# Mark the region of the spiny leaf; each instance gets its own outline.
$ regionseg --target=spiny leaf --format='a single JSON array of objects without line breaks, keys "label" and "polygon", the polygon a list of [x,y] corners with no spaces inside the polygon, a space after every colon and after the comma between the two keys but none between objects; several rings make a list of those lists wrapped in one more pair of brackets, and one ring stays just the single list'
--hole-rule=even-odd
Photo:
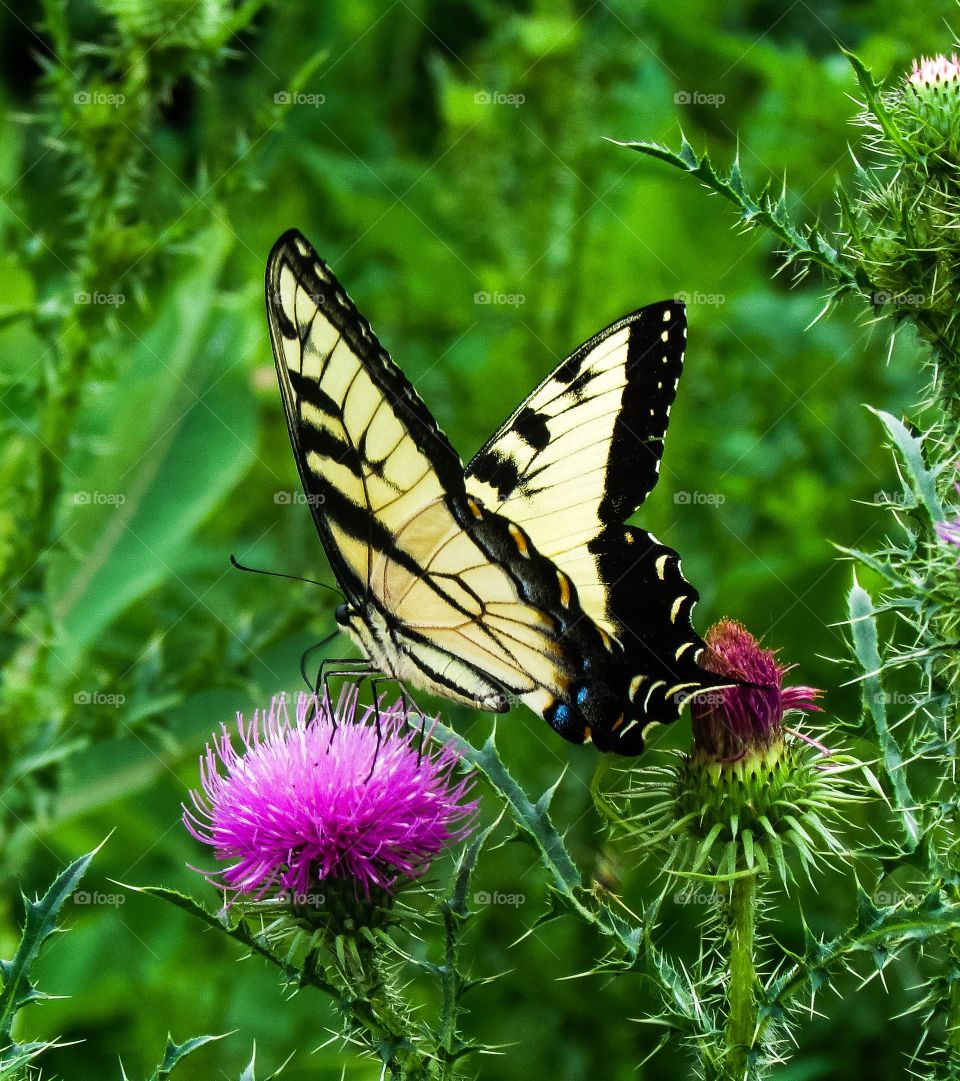
[{"label": "spiny leaf", "polygon": [[876,949],[889,950],[898,944],[909,941],[921,943],[960,929],[960,905],[945,903],[937,893],[933,892],[912,905],[877,906],[869,896],[858,886],[858,912],[856,921],[844,932],[825,942],[819,942],[808,935],[804,956],[767,986],[762,999],[760,1037],[778,1013],[787,1009],[806,991],[814,990],[828,978],[849,965],[855,954],[866,953],[872,958]]},{"label": "spiny leaf", "polygon": [[57,918],[64,903],[72,893],[103,844],[76,860],[60,873],[39,901],[31,901],[24,896],[25,919],[20,943],[12,959],[0,961],[0,974],[3,984],[0,994],[0,1045],[6,1049],[0,1053],[0,1068],[9,1061],[9,1054],[17,1054],[17,1046],[11,1039],[13,1023],[21,1007],[43,996],[30,983],[30,971],[44,944],[57,930]]},{"label": "spiny leaf", "polygon": [[149,1081],[165,1081],[180,1062],[195,1051],[209,1043],[217,1041],[225,1037],[222,1035],[205,1035],[189,1039],[182,1044],[177,1044],[173,1041],[172,1037],[168,1035],[163,1059],[151,1076]]},{"label": "spiny leaf", "polygon": [[852,67],[861,90],[864,94],[866,107],[872,113],[887,139],[908,159],[915,157],[909,142],[897,127],[882,97],[882,86],[874,78],[872,73],[855,53],[842,47],[839,48]]},{"label": "spiny leaf", "polygon": [[753,196],[747,191],[737,160],[726,177],[717,170],[707,155],[697,155],[685,136],[681,136],[681,150],[675,151],[659,143],[647,141],[620,142],[613,140],[616,144],[665,162],[694,176],[737,208],[742,224],[751,228],[761,225],[769,229],[784,246],[788,263],[797,260],[817,265],[828,271],[837,282],[838,290],[862,288],[857,272],[826,237],[810,227],[798,228],[789,217],[784,194],[774,198],[766,187]]},{"label": "spiny leaf", "polygon": [[943,520],[944,514],[936,489],[936,476],[925,464],[921,440],[911,434],[900,420],[888,413],[868,406],[870,410],[880,419],[899,452],[912,484],[912,492],[918,504],[925,507],[932,521],[936,522]]},{"label": "spiny leaf", "polygon": [[[244,1069],[240,1077],[239,1081],[257,1081],[255,1072],[256,1056],[256,1045],[254,1044],[250,1061]],[[279,1066],[277,1070],[273,1071],[264,1081],[276,1081],[288,1063],[292,1060],[294,1053],[291,1053],[285,1061]]]},{"label": "spiny leaf", "polygon": [[473,836],[469,844],[463,851],[456,863],[453,884],[446,903],[452,913],[459,917],[463,918],[469,915],[469,906],[468,906],[470,881],[481,851],[502,820],[502,813],[496,820],[483,830]]},{"label": "spiny leaf", "polygon": [[[227,913],[211,913],[204,906],[188,895],[164,887],[123,885],[134,892],[158,898],[187,912],[207,925],[220,931],[259,955],[265,958],[282,970],[287,979],[296,979],[299,974],[293,970],[289,964],[279,957],[257,936],[253,934],[242,920],[232,921]],[[317,972],[311,971],[307,983],[333,995],[338,994],[332,984],[322,979]]]},{"label": "spiny leaf", "polygon": [[493,733],[481,749],[469,745],[441,722],[437,722],[435,730],[456,746],[463,760],[480,771],[505,803],[518,829],[531,840],[538,850],[556,891],[579,917],[598,928],[602,933],[616,937],[628,954],[635,948],[636,930],[628,922],[597,901],[593,893],[584,885],[580,873],[568,852],[562,837],[553,825],[547,808],[554,789],[549,789],[535,805],[512,776],[500,757]]},{"label": "spiny leaf", "polygon": [[853,644],[857,659],[863,671],[864,701],[867,710],[872,718],[885,774],[891,787],[895,805],[898,809],[909,850],[915,849],[920,839],[920,830],[914,809],[915,803],[907,783],[901,750],[888,724],[886,701],[880,677],[882,663],[879,650],[876,620],[871,596],[859,583],[854,573],[852,587],[848,596],[848,610]]}]

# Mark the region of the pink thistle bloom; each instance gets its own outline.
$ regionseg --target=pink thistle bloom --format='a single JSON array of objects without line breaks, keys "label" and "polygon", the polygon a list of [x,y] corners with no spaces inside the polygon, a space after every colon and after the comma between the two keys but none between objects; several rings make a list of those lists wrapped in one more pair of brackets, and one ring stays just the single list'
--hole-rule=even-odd
[{"label": "pink thistle bloom", "polygon": [[[960,547],[960,514],[951,521],[942,521],[936,523],[936,532],[938,537],[942,543]],[[956,490],[960,495],[960,483],[955,483]],[[960,468],[960,462],[957,467]],[[960,566],[960,560],[957,565]]]},{"label": "pink thistle bloom", "polygon": [[259,898],[271,890],[302,897],[324,879],[352,880],[361,894],[369,896],[372,886],[390,890],[400,878],[418,878],[445,847],[467,836],[478,802],[463,802],[473,781],[455,776],[460,755],[450,745],[432,743],[427,733],[421,755],[417,730],[409,726],[402,702],[381,711],[381,738],[378,742],[371,706],[357,718],[357,689],[345,691],[335,712],[314,696],[299,694],[294,722],[289,719],[285,694],[273,699],[268,713],[257,710],[249,723],[238,713],[239,750],[225,724],[200,759],[201,790],[190,791],[191,805],[184,805],[184,824],[195,838],[213,847],[217,858],[230,864],[207,878],[219,887]]},{"label": "pink thistle bloom", "polygon": [[695,752],[699,751],[712,760],[727,763],[739,760],[751,752],[771,750],[783,743],[783,715],[790,710],[820,710],[815,701],[823,692],[808,686],[783,687],[783,679],[792,667],[779,664],[773,651],[763,648],[744,626],[732,620],[724,619],[713,625],[706,635],[706,649],[698,662],[707,670],[754,686],[737,686],[703,693],[692,699],[691,708]]},{"label": "pink thistle bloom", "polygon": [[936,90],[945,85],[956,82],[960,77],[960,63],[955,52],[949,59],[943,53],[931,58],[922,57],[918,60],[914,60],[911,72],[906,76],[907,82],[919,92]]}]

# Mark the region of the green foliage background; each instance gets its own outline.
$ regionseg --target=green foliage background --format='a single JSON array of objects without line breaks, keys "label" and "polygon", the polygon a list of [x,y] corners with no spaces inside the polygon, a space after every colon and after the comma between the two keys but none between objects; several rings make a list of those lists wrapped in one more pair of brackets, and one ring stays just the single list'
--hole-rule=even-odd
[{"label": "green foliage background", "polygon": [[[90,1],[0,8],[0,230],[0,556],[5,582],[3,717],[5,848],[1,940],[8,957],[20,913],[14,884],[39,891],[60,867],[114,831],[86,881],[91,894],[120,894],[123,904],[68,904],[69,935],[56,939],[39,971],[44,989],[70,997],[27,1011],[34,1035],[84,1041],[46,1056],[44,1075],[96,1079],[150,1073],[166,1036],[239,1030],[185,1063],[179,1077],[238,1077],[256,1039],[259,1062],[272,1069],[296,1049],[284,1077],[373,1078],[377,1069],[325,1040],[336,1024],[326,1002],[306,992],[286,1001],[273,974],[154,901],[127,893],[112,880],[205,888],[188,866],[205,858],[180,826],[179,811],[206,735],[221,722],[297,685],[300,652],[333,629],[332,597],[309,586],[231,572],[228,554],[262,567],[330,579],[296,480],[273,376],[261,298],[264,259],[275,237],[294,224],[312,238],[467,459],[524,394],[572,347],[623,312],[667,296],[687,294],[691,337],[660,483],[639,521],[683,553],[687,575],[701,592],[698,628],[730,614],[798,663],[801,680],[827,689],[827,713],[854,714],[859,696],[838,664],[848,573],[830,543],[860,547],[879,519],[866,504],[899,487],[869,403],[899,414],[918,394],[920,354],[907,334],[888,351],[888,326],[864,324],[851,305],[806,329],[822,307],[818,283],[771,277],[779,262],[763,235],[736,236],[727,207],[608,139],[689,140],[724,161],[737,151],[751,183],[787,174],[801,220],[831,213],[832,178],[849,176],[853,78],[836,45],[853,47],[875,71],[897,75],[915,55],[948,49],[953,3],[720,3],[708,0],[501,5],[495,1],[230,5],[227,0]],[[485,910],[467,947],[474,975],[509,973],[474,994],[469,1028],[506,1052],[480,1064],[483,1078],[675,1077],[673,1054],[639,1066],[659,1036],[635,1021],[650,1003],[641,979],[558,981],[588,968],[603,945],[563,921],[521,938],[537,917],[544,890],[531,851],[507,845],[480,866],[478,885],[526,900]],[[917,1034],[910,1017],[892,1022],[921,976],[907,958],[883,986],[848,980],[801,1034],[802,1052],[782,1078],[900,1077]],[[585,867],[617,863],[626,900],[641,906],[653,870],[630,853],[605,851],[587,790],[596,756],[561,744],[538,719],[519,711],[500,723],[503,757],[533,792],[570,766],[554,810]],[[802,895],[807,922],[830,933],[852,917],[851,876],[840,871]],[[658,933],[675,948],[695,952],[698,912],[685,907]],[[803,934],[795,902],[778,911],[778,938],[797,947]],[[479,739],[490,723],[452,710],[452,723]],[[684,745],[689,727],[683,720],[656,745]],[[514,295],[520,303],[477,303],[477,293]]]}]

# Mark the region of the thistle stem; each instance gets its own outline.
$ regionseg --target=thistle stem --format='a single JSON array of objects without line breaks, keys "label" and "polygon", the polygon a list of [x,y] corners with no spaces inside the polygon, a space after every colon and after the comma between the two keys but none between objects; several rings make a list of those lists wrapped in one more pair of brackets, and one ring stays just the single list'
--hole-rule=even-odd
[{"label": "thistle stem", "polygon": [[742,1081],[746,1077],[757,1028],[757,995],[758,981],[755,964],[756,908],[756,876],[748,876],[733,880],[728,906],[729,928],[729,963],[728,1012],[722,1076],[727,1081]]}]

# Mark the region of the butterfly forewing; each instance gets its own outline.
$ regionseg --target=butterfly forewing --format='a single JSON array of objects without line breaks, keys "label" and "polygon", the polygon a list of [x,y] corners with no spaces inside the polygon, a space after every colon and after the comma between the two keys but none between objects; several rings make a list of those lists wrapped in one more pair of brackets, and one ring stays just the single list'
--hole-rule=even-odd
[{"label": "butterfly forewing", "polygon": [[475,456],[467,468],[468,490],[526,529],[539,550],[569,574],[577,586],[580,602],[589,615],[610,633],[618,633],[611,608],[611,585],[589,547],[609,524],[620,526],[648,495],[657,481],[670,410],[682,368],[686,336],[685,312],[681,303],[665,302],[639,310],[611,325],[576,350],[535,390]]},{"label": "butterfly forewing", "polygon": [[331,272],[298,233],[288,233],[278,241],[269,259],[267,277],[267,307],[276,364],[290,433],[301,478],[321,536],[342,587],[356,603],[368,595],[375,553],[389,547],[391,534],[420,509],[442,495],[450,487],[462,486],[462,464],[415,392],[391,360]]}]

